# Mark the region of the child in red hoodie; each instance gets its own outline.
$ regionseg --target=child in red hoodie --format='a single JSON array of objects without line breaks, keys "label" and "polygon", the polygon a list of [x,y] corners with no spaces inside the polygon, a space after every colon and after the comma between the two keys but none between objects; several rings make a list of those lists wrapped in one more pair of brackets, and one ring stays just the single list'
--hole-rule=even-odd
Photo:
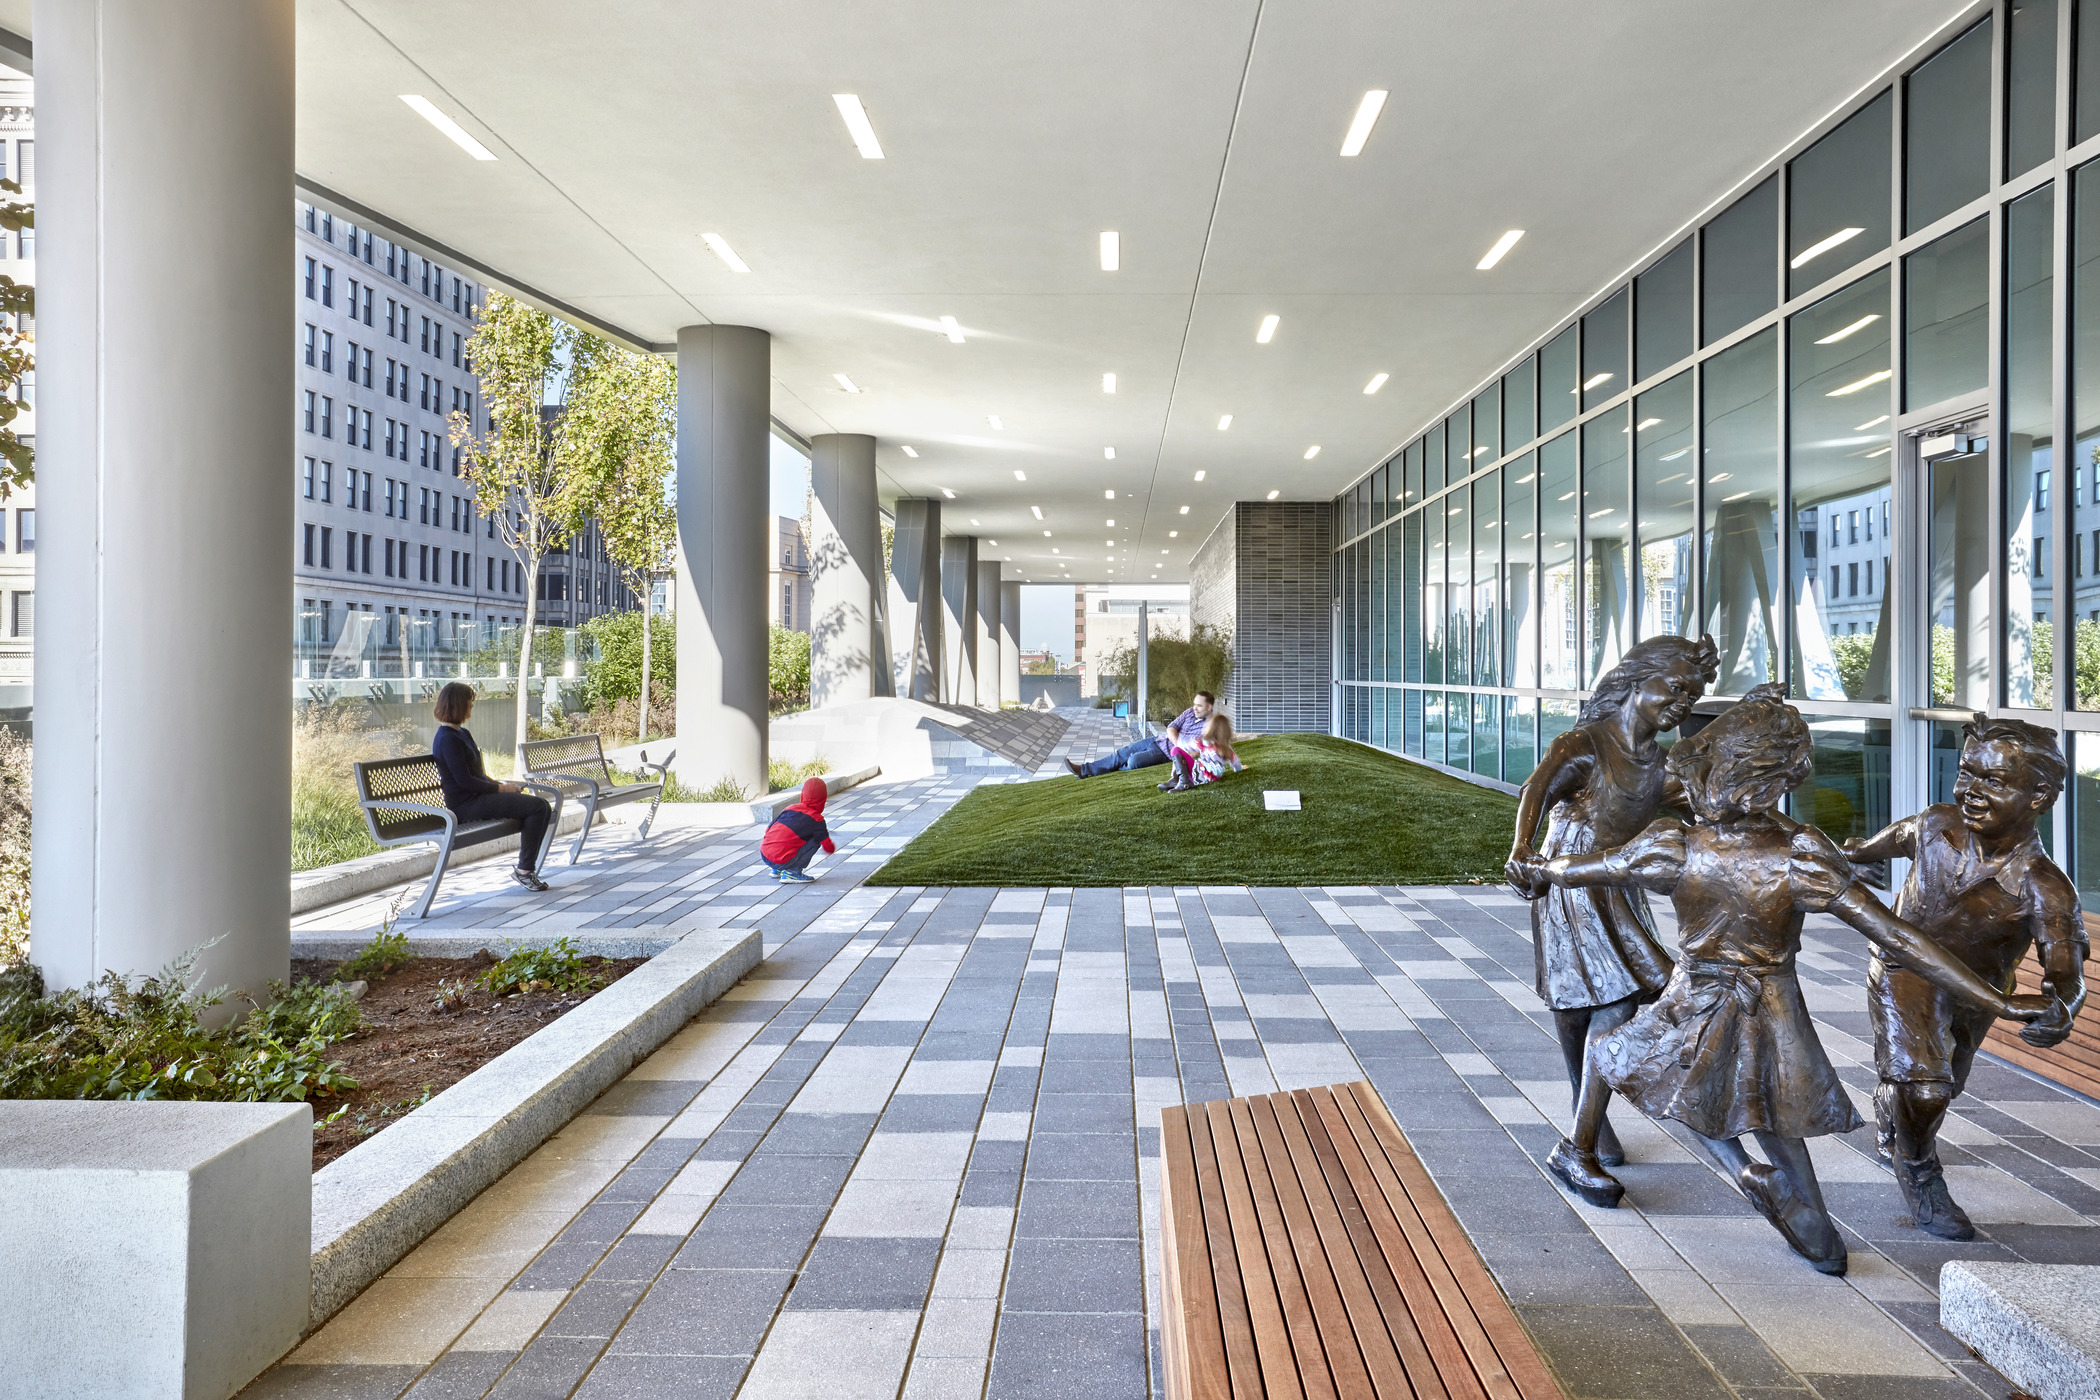
[{"label": "child in red hoodie", "polygon": [[762,839],[760,853],[768,868],[784,883],[811,883],[815,879],[803,869],[820,848],[828,855],[837,851],[823,816],[829,789],[823,778],[813,777],[804,782],[799,801],[783,810],[768,828]]}]

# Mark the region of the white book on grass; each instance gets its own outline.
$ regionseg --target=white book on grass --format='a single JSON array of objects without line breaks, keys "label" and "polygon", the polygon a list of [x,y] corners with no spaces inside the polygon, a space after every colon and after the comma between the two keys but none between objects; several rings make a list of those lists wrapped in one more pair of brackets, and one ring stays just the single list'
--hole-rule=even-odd
[{"label": "white book on grass", "polygon": [[1293,811],[1302,810],[1299,790],[1263,790],[1265,810],[1276,811]]}]

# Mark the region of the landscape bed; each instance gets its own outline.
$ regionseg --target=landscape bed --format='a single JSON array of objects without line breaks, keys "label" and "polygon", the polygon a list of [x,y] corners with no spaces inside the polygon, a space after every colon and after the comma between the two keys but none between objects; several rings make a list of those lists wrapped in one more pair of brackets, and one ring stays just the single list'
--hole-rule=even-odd
[{"label": "landscape bed", "polygon": [[[1248,770],[1187,793],[1161,794],[1156,787],[1171,771],[1161,766],[1081,780],[1066,777],[976,788],[873,874],[866,883],[884,886],[1121,886],[1223,884],[1275,885],[1500,883],[1515,817],[1515,798],[1357,744],[1327,736],[1290,734],[1250,740],[1238,746]],[[1302,810],[1265,811],[1263,792],[1297,790]]]}]

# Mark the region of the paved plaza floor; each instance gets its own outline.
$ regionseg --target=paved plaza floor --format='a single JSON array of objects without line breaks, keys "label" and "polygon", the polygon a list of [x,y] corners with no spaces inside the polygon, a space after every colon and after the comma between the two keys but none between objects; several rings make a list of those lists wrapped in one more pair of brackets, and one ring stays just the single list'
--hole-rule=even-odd
[{"label": "paved plaza floor", "polygon": [[[1571,1394],[1584,1400],[1815,1396],[1830,1400],[1956,1400],[2007,1388],[1935,1325],[1937,1269],[1950,1258],[2100,1263],[2100,1107],[1994,1061],[1980,1065],[1946,1132],[1951,1187],[1980,1225],[1976,1243],[1950,1245],[1914,1231],[1867,1131],[1814,1144],[1818,1167],[1853,1254],[1845,1279],[1813,1272],[1679,1134],[1615,1108],[1629,1156],[1624,1207],[1597,1211],[1561,1192],[1539,1165],[1566,1121],[1567,1088],[1549,1017],[1533,994],[1527,907],[1496,888],[874,889],[858,881],[968,790],[966,781],[938,777],[842,793],[831,810],[844,847],[806,888],[763,879],[753,832],[607,833],[537,901],[478,871],[449,884],[441,926],[757,926],[766,944],[761,966],[250,1388],[254,1400],[509,1397],[1000,1397],[1136,1397],[1158,1393],[1158,1109],[1168,1104],[1366,1078],[1378,1088]],[[1812,920],[1799,971],[1823,1040],[1865,1112],[1873,1078],[1860,938],[1823,916]],[[1058,746],[1097,753],[1115,733],[1088,716]],[[314,921],[338,927],[370,915],[371,901]]]}]

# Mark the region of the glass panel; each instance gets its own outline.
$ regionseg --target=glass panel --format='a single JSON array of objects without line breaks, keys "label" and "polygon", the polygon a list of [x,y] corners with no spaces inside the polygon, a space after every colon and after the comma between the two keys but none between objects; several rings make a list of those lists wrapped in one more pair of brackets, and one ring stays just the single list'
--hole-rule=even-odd
[{"label": "glass panel", "polygon": [[1932,706],[1983,709],[1991,705],[1990,664],[1992,645],[1988,503],[1989,469],[1979,438],[1979,450],[1942,457],[1930,463],[1929,605]]},{"label": "glass panel", "polygon": [[2050,158],[2054,151],[2058,9],[2055,0],[2014,0],[2009,27],[2008,83],[2006,120],[2007,178],[2018,176]]},{"label": "glass panel", "polygon": [[1887,508],[1889,500],[1889,272],[1884,268],[1792,317],[1789,327],[1790,457],[1793,495],[1792,692],[1812,700],[1888,700],[1887,655],[1888,592],[1878,588],[1869,596],[1855,584],[1869,561],[1885,573]]},{"label": "glass panel", "polygon": [[1423,616],[1422,591],[1423,549],[1422,527],[1424,513],[1417,512],[1406,517],[1403,527],[1406,553],[1399,613],[1404,632],[1403,680],[1418,682],[1423,679],[1424,651],[1421,621]]},{"label": "glass panel", "polygon": [[1789,165],[1788,296],[1795,296],[1831,278],[1861,259],[1887,247],[1890,236],[1891,95],[1885,92],[1793,161]]},{"label": "glass panel", "polygon": [[1392,692],[1382,689],[1374,689],[1369,693],[1370,711],[1370,743],[1383,748],[1386,744],[1386,697]]},{"label": "glass panel", "polygon": [[1404,744],[1406,753],[1419,757],[1424,755],[1424,721],[1422,692],[1408,689],[1405,693]]},{"label": "glass panel", "polygon": [[1537,680],[1536,523],[1537,474],[1534,458],[1528,454],[1505,470],[1504,532],[1506,553],[1504,606],[1505,626],[1503,685],[1535,687]]},{"label": "glass panel", "polygon": [[1369,679],[1373,681],[1387,680],[1387,658],[1385,644],[1385,599],[1386,585],[1384,535],[1372,535],[1364,546],[1368,559],[1368,648],[1370,655]]},{"label": "glass panel", "polygon": [[1989,181],[1992,25],[1987,17],[1910,74],[1906,82],[1907,136],[1905,155],[1905,231],[1913,233],[1986,193]]},{"label": "glass panel", "polygon": [[1627,388],[1629,291],[1623,288],[1582,319],[1582,406],[1585,411],[1611,398]]},{"label": "glass panel", "polygon": [[1640,560],[1638,636],[1698,635],[1692,597],[1695,472],[1692,373],[1687,370],[1637,398],[1635,409],[1636,528]]},{"label": "glass panel", "polygon": [[1778,213],[1778,178],[1775,173],[1703,228],[1702,343],[1710,345],[1772,310],[1777,304],[1776,256]]},{"label": "glass panel", "polygon": [[1500,721],[1501,697],[1493,695],[1475,695],[1473,699],[1473,736],[1471,754],[1471,768],[1476,775],[1501,779],[1502,741]]},{"label": "glass panel", "polygon": [[2073,93],[2073,125],[2072,140],[2074,145],[2100,133],[2100,0],[2095,0],[2093,9],[2087,9],[2088,0],[2079,0],[2079,8],[2074,14]]},{"label": "glass panel", "polygon": [[1587,664],[1584,685],[1592,685],[1621,658],[1628,641],[1625,631],[1629,600],[1628,558],[1630,521],[1626,410],[1622,408],[1586,423],[1582,429],[1583,475],[1582,479],[1584,624]]},{"label": "glass panel", "polygon": [[1471,730],[1471,707],[1469,694],[1462,691],[1451,691],[1445,693],[1445,762],[1452,767],[1463,769],[1468,767]]},{"label": "glass panel", "polygon": [[1424,647],[1423,679],[1432,684],[1441,684],[1445,680],[1446,578],[1445,521],[1440,508],[1434,506],[1422,512],[1424,536],[1423,574],[1421,591]]},{"label": "glass panel", "polygon": [[1502,415],[1504,451],[1520,448],[1535,437],[1535,383],[1536,359],[1529,358],[1502,378]]},{"label": "glass panel", "polygon": [[1461,480],[1468,474],[1471,449],[1470,405],[1464,405],[1446,419],[1447,438],[1446,483],[1454,483]]},{"label": "glass panel", "polygon": [[1382,466],[1372,475],[1370,488],[1371,500],[1371,526],[1385,522],[1388,515],[1388,503],[1392,494],[1389,488],[1390,481],[1397,469],[1389,466]]},{"label": "glass panel", "polygon": [[[2073,866],[2071,874],[2084,907],[2100,907],[2100,734],[2080,732],[2071,734],[2073,771],[2070,783]],[[2042,824],[2045,829],[2051,824],[2045,819]]]},{"label": "glass panel", "polygon": [[1504,697],[1503,760],[1502,780],[1520,785],[1535,768],[1537,751],[1537,700],[1531,697]]},{"label": "glass panel", "polygon": [[1471,674],[1475,685],[1495,685],[1500,683],[1501,668],[1497,654],[1503,617],[1500,604],[1502,532],[1500,489],[1502,474],[1497,470],[1476,481],[1472,488],[1472,518],[1474,651]]},{"label": "glass panel", "polygon": [[1370,602],[1374,595],[1371,570],[1373,554],[1369,540],[1357,544],[1352,550],[1358,602],[1355,625],[1358,662],[1354,678],[1360,681],[1369,680],[1372,661],[1373,622]]},{"label": "glass panel", "polygon": [[1423,707],[1423,741],[1422,757],[1431,762],[1440,763],[1445,761],[1444,693],[1437,690],[1429,690],[1422,693]]},{"label": "glass panel", "polygon": [[1577,347],[1577,328],[1571,325],[1544,346],[1539,354],[1539,432],[1543,434],[1573,419],[1578,412],[1579,386]]},{"label": "glass panel", "polygon": [[2054,706],[2053,578],[2059,565],[2051,555],[2054,496],[2052,360],[2053,187],[2043,187],[2012,203],[2007,210],[2007,315],[2004,374],[2006,386],[2005,471],[2005,705]]},{"label": "glass panel", "polygon": [[1445,426],[1441,423],[1429,431],[1424,440],[1425,451],[1424,472],[1422,491],[1425,500],[1443,489],[1445,482]]},{"label": "glass panel", "polygon": [[1541,609],[1541,685],[1547,688],[1573,690],[1580,687],[1576,565],[1579,536],[1577,435],[1570,433],[1545,444],[1539,451],[1542,604]]},{"label": "glass panel", "polygon": [[1420,439],[1408,446],[1403,457],[1403,482],[1400,494],[1403,509],[1418,503],[1422,498],[1422,480],[1423,444]]},{"label": "glass panel", "polygon": [[1721,671],[1713,693],[1733,696],[1778,678],[1779,490],[1777,328],[1770,328],[1708,360],[1704,365],[1705,589],[1706,631],[1716,639]]},{"label": "glass panel", "polygon": [[1538,741],[1542,751],[1561,735],[1572,729],[1579,715],[1579,702],[1568,700],[1543,699],[1540,703],[1540,717],[1538,731]]},{"label": "glass panel", "polygon": [[1988,293],[1988,220],[1978,219],[1905,258],[1906,409],[1922,409],[1986,386],[1988,369],[1987,309]]},{"label": "glass panel", "polygon": [[[2090,164],[2076,171],[2072,216],[2072,285],[2071,308],[2074,450],[2064,466],[2058,490],[2068,490],[2073,519],[2070,559],[2077,641],[2070,703],[2080,709],[2100,709],[2100,455],[2100,332],[2100,165]],[[2100,28],[2100,8],[2087,16]],[[2100,747],[2094,747],[2093,757],[2100,761]],[[2100,829],[2092,837],[2100,844]]]},{"label": "glass panel", "polygon": [[1471,682],[1472,632],[1472,551],[1470,542],[1469,493],[1462,489],[1449,493],[1433,510],[1440,510],[1445,519],[1449,539],[1447,585],[1450,616],[1444,680],[1449,684],[1463,685]]},{"label": "glass panel", "polygon": [[1472,404],[1472,465],[1476,467],[1485,466],[1502,456],[1500,433],[1500,383],[1490,386],[1475,397]]},{"label": "glass panel", "polygon": [[1635,382],[1642,382],[1693,353],[1692,301],[1693,285],[1692,240],[1687,238],[1635,280]]},{"label": "glass panel", "polygon": [[[1813,823],[1836,842],[1875,834],[1890,822],[1891,723],[1887,720],[1809,717],[1814,769],[1810,781],[1792,793],[1788,806],[1796,820]],[[1886,866],[1860,866],[1870,884],[1886,886]]]},{"label": "glass panel", "polygon": [[1386,529],[1379,538],[1379,546],[1383,552],[1386,583],[1386,603],[1383,613],[1383,629],[1385,656],[1384,680],[1395,681],[1404,680],[1409,653],[1404,622],[1409,606],[1406,584],[1405,529],[1401,525]]}]

